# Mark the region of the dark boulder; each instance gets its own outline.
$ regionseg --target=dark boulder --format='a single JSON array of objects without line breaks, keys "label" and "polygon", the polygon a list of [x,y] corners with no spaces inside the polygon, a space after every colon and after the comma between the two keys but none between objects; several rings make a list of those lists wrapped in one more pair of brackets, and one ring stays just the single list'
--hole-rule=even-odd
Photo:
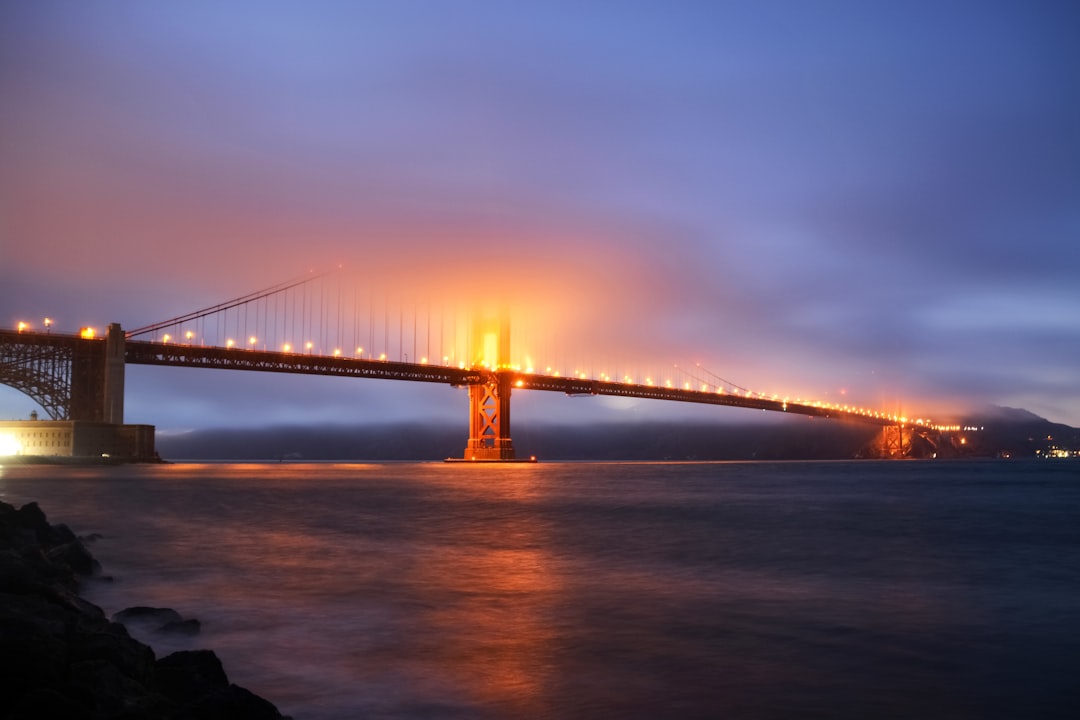
[{"label": "dark boulder", "polygon": [[228,687],[206,696],[200,698],[186,706],[173,716],[173,720],[233,720],[239,718],[247,720],[281,720],[282,717],[273,704],[243,688],[231,683]]},{"label": "dark boulder", "polygon": [[158,634],[183,635],[192,636],[197,635],[201,630],[201,622],[196,619],[185,619],[176,611],[170,608],[162,608],[142,606],[136,606],[119,611],[112,616],[113,622],[118,622],[130,627],[137,627]]},{"label": "dark boulder", "polygon": [[158,686],[165,695],[174,700],[184,702],[226,688],[229,684],[226,674],[218,657],[210,650],[177,651],[159,660],[156,667]]},{"label": "dark boulder", "polygon": [[181,615],[176,611],[170,608],[163,608],[143,606],[133,606],[113,614],[111,619],[115,622],[124,624],[135,623],[140,623],[159,626],[169,622],[176,622],[182,619]]},{"label": "dark boulder", "polygon": [[[84,720],[123,718],[130,720],[226,719],[279,720],[282,716],[271,703],[229,682],[218,658],[209,650],[176,653],[158,660],[150,647],[133,639],[122,624],[108,620],[101,609],[77,595],[78,579],[99,570],[96,562],[67,526],[50,526],[40,508],[33,502],[18,509],[0,500],[0,720],[26,720],[51,717]],[[117,615],[132,621],[143,619],[171,632],[198,633],[198,620],[184,620],[176,611],[160,608],[130,608]]]}]

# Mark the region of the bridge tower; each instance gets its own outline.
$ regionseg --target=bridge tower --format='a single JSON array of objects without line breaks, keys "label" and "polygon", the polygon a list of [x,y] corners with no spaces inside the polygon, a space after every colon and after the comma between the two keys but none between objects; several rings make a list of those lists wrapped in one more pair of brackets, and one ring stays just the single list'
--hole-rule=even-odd
[{"label": "bridge tower", "polygon": [[126,336],[119,323],[111,323],[108,328],[106,339],[103,382],[101,390],[102,394],[102,418],[104,422],[119,425],[124,424],[124,397]]},{"label": "bridge tower", "polygon": [[472,349],[473,362],[492,369],[483,383],[469,386],[469,403],[470,433],[464,453],[464,460],[495,461],[515,461],[515,453],[510,432],[510,402],[513,373],[509,370],[510,360],[510,326],[508,314],[503,310],[496,321],[488,319],[478,319],[474,324],[474,335],[475,345]]},{"label": "bridge tower", "polygon": [[889,458],[900,458],[907,457],[911,452],[914,435],[911,430],[900,424],[882,426],[882,433],[881,446],[882,457]]}]

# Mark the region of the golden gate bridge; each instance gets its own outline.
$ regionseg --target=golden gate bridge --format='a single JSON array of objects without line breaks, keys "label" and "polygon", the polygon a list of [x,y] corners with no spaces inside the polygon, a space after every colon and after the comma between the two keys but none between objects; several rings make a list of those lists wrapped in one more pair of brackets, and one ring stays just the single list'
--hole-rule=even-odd
[{"label": "golden gate bridge", "polygon": [[634,363],[564,368],[557,362],[543,361],[533,342],[511,344],[510,313],[503,307],[470,307],[454,311],[381,297],[344,282],[340,273],[312,273],[173,318],[126,331],[116,322],[103,333],[84,327],[77,333],[54,332],[51,319],[39,330],[22,321],[13,329],[0,329],[0,382],[22,391],[36,401],[51,419],[123,425],[124,367],[130,364],[305,374],[447,384],[468,389],[469,434],[461,460],[516,461],[510,425],[510,399],[515,391],[544,391],[576,396],[609,396],[728,406],[853,421],[877,425],[895,434],[893,444],[902,449],[905,430],[925,435],[956,429],[923,419],[848,405],[756,392],[726,380],[700,365],[650,369]]}]

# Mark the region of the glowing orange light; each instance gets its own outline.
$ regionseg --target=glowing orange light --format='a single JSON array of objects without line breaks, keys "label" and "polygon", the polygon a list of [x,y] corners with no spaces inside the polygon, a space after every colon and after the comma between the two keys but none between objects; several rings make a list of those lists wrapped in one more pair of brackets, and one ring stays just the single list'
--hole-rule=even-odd
[{"label": "glowing orange light", "polygon": [[232,339],[227,339],[226,344],[226,348],[230,348],[234,347],[235,343],[236,342]]},{"label": "glowing orange light", "polygon": [[83,327],[80,331],[80,337],[84,339],[92,339],[95,337],[96,333],[95,329],[91,327]]},{"label": "glowing orange light", "polygon": [[284,344],[283,345],[283,352],[289,353],[292,349],[292,347],[290,343],[286,343]]},{"label": "glowing orange light", "polygon": [[17,329],[19,333],[23,332],[29,328],[29,326],[26,322],[20,321],[17,325]]},{"label": "glowing orange light", "polygon": [[250,336],[248,340],[249,344],[250,345],[254,346],[257,342],[257,338],[253,335],[254,336]]},{"label": "glowing orange light", "polygon": [[171,336],[168,334],[164,334],[162,340],[163,344],[167,344],[171,339]]},{"label": "glowing orange light", "polygon": [[194,336],[194,332],[190,330],[185,332],[185,337],[189,342]]},{"label": "glowing orange light", "polygon": [[334,357],[339,357],[342,353],[342,352],[339,348],[335,348],[333,352]]}]

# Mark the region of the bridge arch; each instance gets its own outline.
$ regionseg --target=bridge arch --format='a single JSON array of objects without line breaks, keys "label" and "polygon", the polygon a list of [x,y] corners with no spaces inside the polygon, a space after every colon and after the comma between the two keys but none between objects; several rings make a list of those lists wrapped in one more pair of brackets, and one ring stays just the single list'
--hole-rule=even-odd
[{"label": "bridge arch", "polygon": [[0,361],[0,383],[23,393],[36,402],[51,420],[70,420],[71,391],[69,378],[63,372],[54,372],[58,368],[50,369],[43,369],[33,365],[27,366]]},{"label": "bridge arch", "polygon": [[0,330],[0,383],[23,393],[39,404],[51,420],[74,420],[100,422],[105,420],[104,396],[106,344],[104,339],[85,339],[75,335],[22,333]]}]

